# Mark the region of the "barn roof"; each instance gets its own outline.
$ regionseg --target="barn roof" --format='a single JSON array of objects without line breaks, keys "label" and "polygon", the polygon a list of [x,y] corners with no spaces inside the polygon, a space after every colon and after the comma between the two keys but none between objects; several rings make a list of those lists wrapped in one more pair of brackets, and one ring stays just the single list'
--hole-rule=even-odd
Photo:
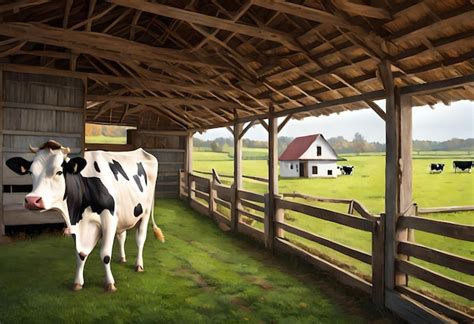
[{"label": "barn roof", "polygon": [[87,80],[87,121],[140,126],[144,128],[183,129],[202,129],[232,124],[235,118],[242,121],[267,116],[270,105],[279,116],[291,113],[294,118],[334,113],[370,107],[380,114],[384,113],[373,101],[385,97],[377,66],[387,61],[395,79],[395,85],[405,91],[434,82],[453,80],[451,88],[440,86],[440,91],[429,93],[418,91],[414,97],[414,105],[420,105],[474,98],[474,10],[470,0],[417,0],[371,1],[371,5],[352,0],[322,0],[277,1],[272,0],[230,1],[208,0],[185,1],[181,0],[141,1],[137,0],[79,1],[28,0],[0,4],[0,53],[2,69],[81,77]]},{"label": "barn roof", "polygon": [[[324,138],[321,134],[314,134],[312,135],[303,136],[294,138],[289,144],[283,153],[279,156],[279,161],[294,161],[299,160],[302,154],[304,154],[315,140],[319,137]],[[337,156],[336,152],[333,153]]]}]

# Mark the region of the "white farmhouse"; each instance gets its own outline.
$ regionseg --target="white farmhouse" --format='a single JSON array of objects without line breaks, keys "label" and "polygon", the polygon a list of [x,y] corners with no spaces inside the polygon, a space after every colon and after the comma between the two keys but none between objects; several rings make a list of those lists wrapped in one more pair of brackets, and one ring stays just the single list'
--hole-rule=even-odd
[{"label": "white farmhouse", "polygon": [[280,177],[335,177],[338,175],[337,164],[338,157],[336,152],[321,134],[314,134],[295,138],[288,146],[279,158],[280,164]]}]

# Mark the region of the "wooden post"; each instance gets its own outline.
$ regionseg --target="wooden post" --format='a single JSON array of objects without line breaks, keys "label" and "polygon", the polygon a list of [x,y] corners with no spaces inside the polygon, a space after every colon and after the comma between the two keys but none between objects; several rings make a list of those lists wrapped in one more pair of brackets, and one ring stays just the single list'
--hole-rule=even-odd
[{"label": "wooden post", "polygon": [[235,123],[233,131],[234,131],[234,181],[232,195],[231,225],[231,229],[234,231],[237,231],[239,219],[239,210],[241,206],[239,199],[239,192],[242,188],[242,140],[239,135],[242,133],[243,127],[243,123]]},{"label": "wooden post", "polygon": [[194,199],[195,201],[195,194],[196,184],[195,180],[192,179],[191,173],[187,173],[188,183],[188,200],[190,204]]},{"label": "wooden post", "polygon": [[354,201],[352,201],[354,200],[350,201],[348,208],[348,214],[352,215],[354,211]]},{"label": "wooden post", "polygon": [[209,182],[209,216],[212,218],[214,218],[214,214],[216,210],[216,204],[215,200],[217,197],[217,192],[215,188],[216,179],[214,173],[212,174],[212,178]]},{"label": "wooden post", "polygon": [[403,258],[403,256],[397,256],[396,248],[399,240],[408,240],[408,230],[397,230],[397,221],[400,213],[406,210],[412,202],[412,164],[411,157],[412,127],[411,98],[408,96],[400,96],[400,91],[394,85],[393,77],[389,61],[383,61],[379,67],[380,75],[386,91],[387,96],[386,103],[386,161],[385,206],[386,217],[385,222],[385,285],[387,289],[392,290],[398,285],[407,285],[406,275],[400,273],[396,273],[395,264],[395,259],[398,257]]},{"label": "wooden post", "polygon": [[3,212],[4,208],[3,203],[3,73],[4,72],[0,71],[0,177],[2,191],[1,189],[0,194],[0,236],[6,235],[5,234],[5,229]]},{"label": "wooden post", "polygon": [[381,214],[380,218],[377,222],[373,222],[372,237],[372,299],[377,308],[382,309],[385,304],[384,265],[384,252],[385,236],[384,238],[385,230],[385,214]]},{"label": "wooden post", "polygon": [[274,114],[274,109],[272,104],[270,108],[268,128],[269,141],[268,178],[269,182],[268,195],[265,195],[265,217],[264,221],[265,227],[265,244],[267,248],[273,248],[273,241],[275,236],[282,236],[275,233],[274,222],[278,217],[278,221],[283,222],[283,212],[276,213],[276,208],[275,199],[278,192],[278,122],[277,118]]},{"label": "wooden post", "polygon": [[[193,141],[193,133],[189,133],[186,137],[186,145],[185,166],[184,164],[185,170],[185,177],[188,189],[188,202],[190,203],[194,197],[194,192],[191,190],[194,189],[190,180],[191,178],[190,176],[192,172],[192,163]],[[194,185],[195,187],[195,183],[193,181]]]}]

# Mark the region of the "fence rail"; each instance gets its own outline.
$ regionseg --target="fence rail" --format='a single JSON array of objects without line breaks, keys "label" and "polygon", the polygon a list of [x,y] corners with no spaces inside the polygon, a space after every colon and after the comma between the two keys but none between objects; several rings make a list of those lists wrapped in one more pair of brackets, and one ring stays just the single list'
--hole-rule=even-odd
[{"label": "fence rail", "polygon": [[[329,272],[343,283],[371,294],[373,302],[380,308],[384,306],[400,310],[415,306],[409,301],[416,301],[452,318],[466,322],[473,322],[474,318],[468,314],[414,290],[406,285],[395,285],[395,290],[387,290],[385,283],[385,245],[385,215],[372,215],[358,200],[308,196],[298,193],[285,193],[272,198],[267,194],[261,194],[244,190],[236,191],[235,187],[222,185],[216,172],[202,173],[212,175],[211,179],[180,171],[180,197],[189,201],[190,206],[198,212],[212,218],[225,230],[233,230],[251,237],[276,251],[296,255],[323,270]],[[441,266],[470,275],[474,275],[474,260],[409,241],[397,241],[395,268],[400,273],[418,278],[431,284],[465,298],[474,299],[474,287],[423,267],[409,258],[411,257]],[[285,211],[291,211],[329,222],[370,233],[372,251],[369,253],[311,232],[287,222],[284,217]],[[415,216],[398,216],[397,229],[410,231],[417,230],[470,242],[474,241],[474,226],[436,220]],[[311,249],[293,240],[295,236],[329,248],[337,252],[371,266],[371,277],[361,277],[318,255],[313,254]],[[347,204],[347,213],[332,210],[289,199],[293,198],[326,203]],[[252,220],[263,225],[264,231],[251,225]],[[443,212],[451,212],[454,210],[445,208]],[[416,214],[421,209],[414,208]]]}]

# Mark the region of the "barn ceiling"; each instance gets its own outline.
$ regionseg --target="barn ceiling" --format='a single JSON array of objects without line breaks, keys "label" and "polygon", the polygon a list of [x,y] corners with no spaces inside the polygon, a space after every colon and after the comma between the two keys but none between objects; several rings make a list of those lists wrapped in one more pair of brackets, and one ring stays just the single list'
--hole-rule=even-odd
[{"label": "barn ceiling", "polygon": [[[65,1],[23,0],[19,1],[2,1],[0,5],[0,55],[2,68],[26,72],[32,71],[84,78],[87,82],[87,120],[91,122],[133,125],[145,128],[184,129],[202,129],[232,123],[233,119],[267,114],[271,105],[277,113],[294,112],[294,118],[366,108],[382,113],[373,100],[383,97],[383,88],[377,68],[381,62],[389,61],[397,87],[405,87],[474,74],[474,6],[470,0],[385,1],[329,0],[284,1],[270,0],[227,1],[221,0],[165,1],[139,1],[129,0],[89,1],[69,0]],[[441,92],[414,96],[414,105],[421,105],[463,99],[474,99],[472,82]],[[361,98],[355,102],[343,98]],[[316,107],[310,111],[304,107]]]}]

